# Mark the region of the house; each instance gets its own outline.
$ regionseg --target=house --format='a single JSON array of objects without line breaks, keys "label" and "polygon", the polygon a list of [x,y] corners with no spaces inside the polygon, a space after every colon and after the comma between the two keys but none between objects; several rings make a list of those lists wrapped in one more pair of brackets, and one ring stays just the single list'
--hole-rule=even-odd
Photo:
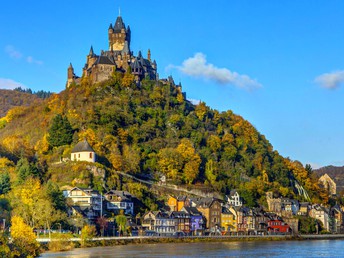
[{"label": "house", "polygon": [[335,206],[331,207],[330,212],[331,217],[333,222],[332,221],[332,225],[331,232],[334,233],[340,234],[344,232],[343,217],[343,212],[341,208],[337,203]]},{"label": "house", "polygon": [[211,231],[215,231],[220,227],[221,223],[221,213],[222,209],[221,204],[217,199],[206,197],[208,198],[203,198],[199,200],[198,200],[196,208],[202,213],[206,220],[206,228],[210,230]]},{"label": "house", "polygon": [[298,212],[300,207],[299,204],[300,203],[296,200],[291,199],[287,198],[281,198],[281,206],[282,210],[281,211],[281,215],[284,217],[293,217],[291,216],[297,215]]},{"label": "house", "polygon": [[71,152],[71,160],[74,161],[80,161],[95,162],[96,160],[96,154],[95,152],[85,138],[84,140],[80,142],[75,145]]},{"label": "house", "polygon": [[171,216],[175,218],[177,222],[177,231],[182,231],[187,234],[190,234],[191,230],[191,217],[189,213],[185,211],[173,211],[172,213],[171,211]]},{"label": "house", "polygon": [[177,231],[177,220],[173,217],[172,213],[170,213],[159,211],[150,211],[145,213],[142,217],[142,226],[144,230],[150,230],[154,231],[160,235],[171,235],[175,232]]},{"label": "house", "polygon": [[336,184],[332,178],[326,173],[318,179],[319,183],[323,186],[326,191],[327,189],[328,194],[331,195],[336,195]]},{"label": "house", "polygon": [[231,206],[239,207],[243,205],[242,200],[242,199],[239,194],[236,190],[231,190],[229,195],[226,195],[226,199],[228,204]]},{"label": "house", "polygon": [[268,221],[270,219],[269,215],[266,213],[260,208],[257,208],[253,210],[255,223],[254,222],[255,227],[254,232],[255,230],[255,234],[260,235],[267,235]]},{"label": "house", "polygon": [[194,207],[187,207],[185,206],[180,210],[186,212],[190,215],[190,231],[191,235],[202,235],[204,231],[205,228],[204,221],[202,214]]},{"label": "house", "polygon": [[167,205],[169,206],[171,211],[181,211],[181,210],[185,205],[187,201],[187,196],[178,196],[176,197],[171,195],[168,200],[168,201]]},{"label": "house", "polygon": [[268,232],[271,234],[284,234],[291,233],[291,229],[289,225],[285,223],[282,219],[278,218],[275,218],[268,221]]},{"label": "house", "polygon": [[233,232],[237,232],[237,223],[236,212],[234,213],[232,208],[232,210],[226,207],[222,207],[221,218],[221,228],[227,233]]},{"label": "house", "polygon": [[129,215],[133,215],[134,213],[134,203],[132,200],[132,196],[129,192],[123,191],[110,190],[104,195],[106,202],[106,208],[108,211],[112,211],[118,214],[119,214],[122,210],[124,214]]},{"label": "house", "polygon": [[329,231],[331,230],[330,223],[329,212],[326,208],[319,205],[320,204],[315,204],[314,206],[313,204],[309,212],[309,216],[322,222],[323,228],[324,230]]},{"label": "house", "polygon": [[64,191],[64,196],[70,200],[69,210],[69,215],[75,215],[77,214],[89,220],[90,222],[95,220],[96,218],[100,216],[101,211],[102,207],[102,198],[100,194],[96,191],[90,188],[83,188],[75,187],[71,189]]},{"label": "house", "polygon": [[297,214],[303,216],[308,216],[309,214],[310,209],[310,205],[309,202],[302,202],[301,201],[299,210]]}]

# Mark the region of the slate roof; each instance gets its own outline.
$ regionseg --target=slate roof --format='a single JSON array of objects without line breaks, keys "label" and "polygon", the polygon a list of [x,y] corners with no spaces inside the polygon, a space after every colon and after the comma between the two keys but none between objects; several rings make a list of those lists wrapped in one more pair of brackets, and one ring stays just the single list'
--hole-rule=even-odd
[{"label": "slate roof", "polygon": [[96,64],[101,64],[114,65],[114,61],[113,63],[112,60],[110,60],[107,56],[103,55],[100,55],[95,63]]},{"label": "slate roof", "polygon": [[84,140],[80,142],[75,145],[71,152],[73,153],[82,152],[95,152],[88,142],[87,141],[85,138]]},{"label": "slate roof", "polygon": [[116,32],[120,32],[122,30],[120,29],[125,29],[125,26],[121,16],[118,16],[115,23],[114,27],[114,31]]}]

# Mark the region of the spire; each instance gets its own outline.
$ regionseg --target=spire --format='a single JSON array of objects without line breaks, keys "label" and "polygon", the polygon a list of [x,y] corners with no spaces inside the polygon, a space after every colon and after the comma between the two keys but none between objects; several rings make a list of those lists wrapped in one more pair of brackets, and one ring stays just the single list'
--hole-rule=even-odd
[{"label": "spire", "polygon": [[89,52],[89,56],[93,56],[94,54],[93,47],[92,45]]},{"label": "spire", "polygon": [[109,28],[109,30],[112,30],[113,28],[112,23],[110,23]]},{"label": "spire", "polygon": [[72,63],[70,63],[69,68],[73,69]]},{"label": "spire", "polygon": [[121,17],[121,13],[120,8],[119,6],[119,15],[117,16]]},{"label": "spire", "polygon": [[142,59],[140,58],[142,58],[142,54],[140,50],[138,53],[138,58]]}]

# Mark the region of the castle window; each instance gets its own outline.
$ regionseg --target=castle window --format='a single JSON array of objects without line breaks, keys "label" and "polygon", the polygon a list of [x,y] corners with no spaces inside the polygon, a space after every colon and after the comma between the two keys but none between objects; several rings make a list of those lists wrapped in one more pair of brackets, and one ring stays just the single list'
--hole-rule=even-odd
[{"label": "castle window", "polygon": [[92,159],[92,153],[93,152],[89,153],[89,158]]}]

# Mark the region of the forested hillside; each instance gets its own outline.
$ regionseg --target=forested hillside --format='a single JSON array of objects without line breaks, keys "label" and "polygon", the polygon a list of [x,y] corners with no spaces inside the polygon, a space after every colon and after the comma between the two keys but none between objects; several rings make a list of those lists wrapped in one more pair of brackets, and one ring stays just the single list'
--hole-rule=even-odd
[{"label": "forested hillside", "polygon": [[7,111],[14,107],[23,106],[28,106],[35,103],[40,101],[40,99],[38,96],[27,93],[11,90],[0,89],[0,118],[6,115]]},{"label": "forested hillside", "polygon": [[[120,171],[138,176],[157,180],[164,174],[170,183],[186,185],[191,188],[205,186],[226,195],[232,189],[238,189],[248,206],[253,206],[265,203],[265,192],[270,190],[281,195],[301,199],[294,186],[296,180],[307,190],[314,202],[327,202],[326,195],[319,187],[316,178],[311,169],[305,169],[301,163],[284,158],[276,151],[266,138],[257,131],[250,123],[231,111],[222,112],[209,108],[204,101],[195,106],[185,99],[181,87],[171,82],[143,80],[139,86],[134,81],[134,76],[129,73],[115,73],[112,79],[99,84],[91,85],[86,77],[80,85],[73,85],[59,94],[54,94],[48,99],[29,107],[14,108],[0,122],[2,126],[0,133],[0,153],[15,163],[23,157],[40,165],[43,180],[52,180],[61,185],[67,184],[103,187],[128,188],[113,171]],[[105,182],[99,182],[88,173],[87,169],[68,164],[52,165],[64,158],[69,158],[72,147],[85,137],[99,156],[99,166],[106,171]],[[66,141],[58,143],[52,139],[55,134],[66,136]],[[54,123],[62,123],[65,131],[61,132],[54,127]]]}]

